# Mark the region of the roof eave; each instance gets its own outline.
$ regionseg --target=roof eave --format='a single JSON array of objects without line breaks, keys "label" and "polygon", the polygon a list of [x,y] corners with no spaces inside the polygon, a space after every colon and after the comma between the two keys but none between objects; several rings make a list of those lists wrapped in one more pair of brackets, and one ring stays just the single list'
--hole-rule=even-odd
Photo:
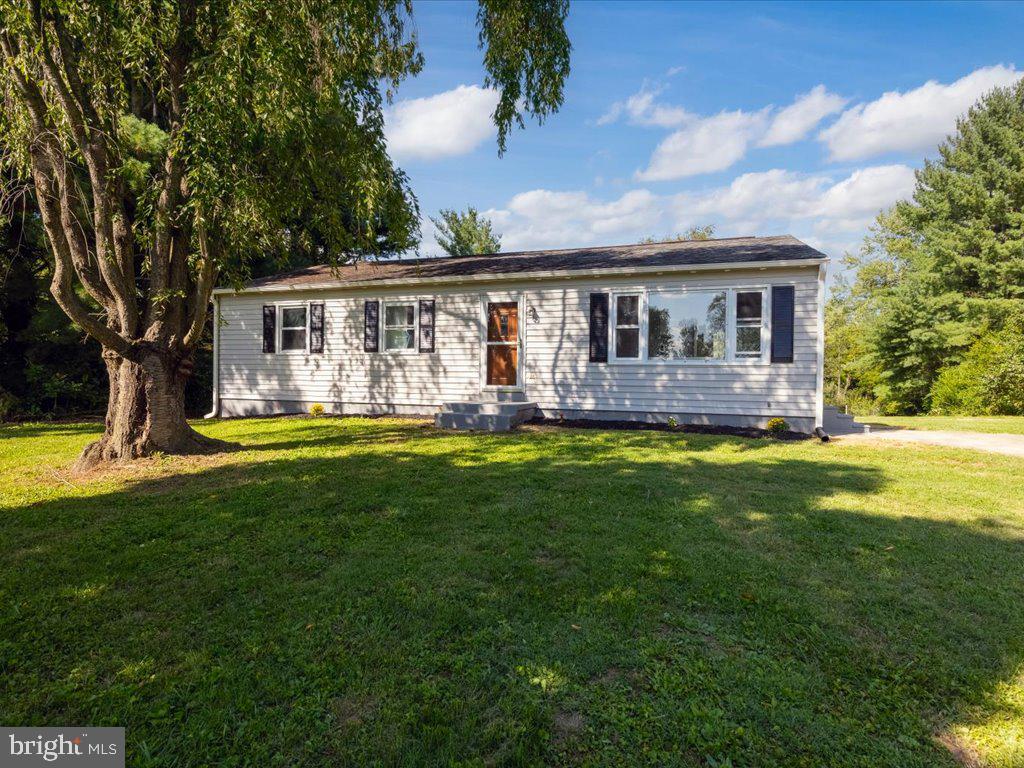
[{"label": "roof eave", "polygon": [[370,287],[384,287],[506,282],[512,281],[521,282],[606,276],[650,275],[676,273],[690,273],[702,271],[726,271],[813,266],[828,263],[829,257],[820,258],[810,258],[779,260],[760,260],[744,262],[719,262],[704,264],[660,266],[556,270],[478,275],[460,275],[417,278],[404,277],[385,279],[374,279],[340,282],[336,280],[316,283],[282,284],[278,283],[261,286],[245,287],[239,290],[229,287],[214,288],[213,295],[235,295],[326,290],[364,289]]}]

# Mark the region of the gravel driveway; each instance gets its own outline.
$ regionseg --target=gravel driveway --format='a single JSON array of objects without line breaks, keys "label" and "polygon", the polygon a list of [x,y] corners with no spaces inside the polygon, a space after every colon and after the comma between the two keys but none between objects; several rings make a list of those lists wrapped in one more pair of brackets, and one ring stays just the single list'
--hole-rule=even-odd
[{"label": "gravel driveway", "polygon": [[1024,435],[928,430],[895,429],[872,424],[870,434],[849,434],[836,437],[844,441],[885,441],[922,443],[950,447],[972,449],[1020,457],[1024,458]]}]

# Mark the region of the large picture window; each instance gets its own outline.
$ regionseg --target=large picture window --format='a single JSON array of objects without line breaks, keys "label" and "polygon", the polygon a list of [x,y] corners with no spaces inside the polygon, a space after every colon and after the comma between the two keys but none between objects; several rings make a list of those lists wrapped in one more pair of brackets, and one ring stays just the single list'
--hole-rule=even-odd
[{"label": "large picture window", "polygon": [[416,306],[414,302],[402,303],[385,303],[384,320],[384,350],[415,350]]},{"label": "large picture window", "polygon": [[696,363],[756,362],[763,360],[767,343],[767,289],[706,288],[696,289],[678,289],[612,294],[611,313],[613,362]]},{"label": "large picture window", "polygon": [[307,347],[308,327],[308,308],[304,306],[293,306],[280,307],[280,317],[281,337],[280,350],[285,351],[306,351]]},{"label": "large picture window", "polygon": [[727,292],[651,293],[648,298],[648,359],[686,360],[693,359],[725,359],[726,352]]}]

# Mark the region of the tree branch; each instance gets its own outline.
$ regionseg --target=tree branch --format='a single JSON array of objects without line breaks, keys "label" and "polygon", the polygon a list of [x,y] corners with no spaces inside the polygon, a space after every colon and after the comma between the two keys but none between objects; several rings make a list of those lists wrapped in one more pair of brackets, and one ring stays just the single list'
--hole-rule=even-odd
[{"label": "tree branch", "polygon": [[74,290],[73,277],[75,273],[71,251],[62,226],[60,206],[53,188],[53,169],[48,167],[50,161],[44,158],[44,150],[37,145],[31,151],[32,170],[41,216],[54,256],[54,271],[51,283],[51,292],[58,304],[67,315],[90,335],[107,348],[126,358],[131,358],[134,352],[131,343],[92,315]]},{"label": "tree branch", "polygon": [[215,258],[211,251],[205,226],[200,226],[198,230],[198,237],[201,255],[201,262],[192,297],[190,297],[188,312],[189,326],[183,337],[182,345],[186,351],[190,351],[197,343],[202,334],[209,302],[216,279]]},{"label": "tree branch", "polygon": [[[51,292],[65,313],[84,330],[105,346],[126,357],[132,353],[131,344],[114,330],[94,317],[83,303],[74,289],[73,277],[76,273],[75,263],[88,264],[87,243],[83,248],[84,234],[71,212],[67,233],[64,228],[65,220],[65,204],[71,205],[70,197],[62,198],[56,187],[58,174],[67,172],[67,159],[56,140],[56,134],[48,120],[45,100],[39,87],[22,74],[16,63],[17,46],[9,35],[3,34],[0,39],[8,70],[26,105],[33,130],[33,140],[29,150],[30,164],[42,221],[54,256],[54,272],[51,284]],[[86,269],[86,277],[79,275],[87,289],[103,305],[99,297],[103,295],[97,284],[87,285],[85,280],[91,279],[91,273]],[[68,232],[75,233],[77,223],[80,239],[73,247],[68,239]],[[59,185],[68,189],[70,185]]]},{"label": "tree branch", "polygon": [[66,165],[56,165],[67,161],[62,157],[55,157],[51,155],[50,162],[54,168],[58,182],[60,203],[59,208],[63,230],[68,240],[73,264],[79,278],[88,293],[108,312],[115,312],[116,302],[103,279],[99,269],[90,260],[88,242],[85,229],[76,213],[77,209],[83,207],[79,198],[73,170],[69,171]]},{"label": "tree branch", "polygon": [[[117,211],[123,216],[123,208],[118,181],[113,175],[109,137],[102,131],[98,117],[90,127],[85,121],[86,113],[97,115],[91,104],[86,109],[76,100],[62,70],[58,66],[49,42],[50,35],[38,0],[31,0],[31,11],[38,27],[40,60],[44,77],[54,90],[69,122],[76,142],[86,164],[92,187],[93,207],[93,227],[96,240],[97,262],[109,293],[113,296],[121,327],[125,330],[135,328],[137,317],[137,303],[135,299],[134,278],[125,272],[126,260],[118,257],[114,227],[114,219]],[[63,28],[62,21],[53,25],[53,35],[60,51],[69,47],[67,41],[61,42],[60,33]],[[52,9],[52,16],[59,18],[58,10]]]}]

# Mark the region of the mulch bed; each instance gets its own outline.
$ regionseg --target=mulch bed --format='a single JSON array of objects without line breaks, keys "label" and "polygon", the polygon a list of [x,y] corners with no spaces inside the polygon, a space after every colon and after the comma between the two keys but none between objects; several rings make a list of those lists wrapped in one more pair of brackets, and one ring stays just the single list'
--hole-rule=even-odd
[{"label": "mulch bed", "polygon": [[[662,423],[621,420],[562,419],[536,417],[524,423],[529,424],[586,429],[606,429],[644,431],[653,431],[731,436],[749,438],[763,438],[772,437],[767,430],[751,427],[740,427],[719,425],[681,424],[674,426]],[[792,431],[786,431],[773,437],[785,441],[794,441],[810,439],[813,435]]]}]

